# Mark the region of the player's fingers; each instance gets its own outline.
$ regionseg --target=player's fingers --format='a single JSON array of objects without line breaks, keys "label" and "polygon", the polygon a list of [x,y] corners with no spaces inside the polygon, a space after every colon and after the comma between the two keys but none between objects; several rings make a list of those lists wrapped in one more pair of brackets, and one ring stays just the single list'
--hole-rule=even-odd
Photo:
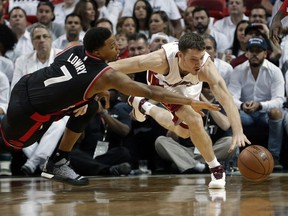
[{"label": "player's fingers", "polygon": [[234,151],[235,147],[235,143],[232,143],[232,144],[229,149],[228,152],[228,153],[232,153]]}]

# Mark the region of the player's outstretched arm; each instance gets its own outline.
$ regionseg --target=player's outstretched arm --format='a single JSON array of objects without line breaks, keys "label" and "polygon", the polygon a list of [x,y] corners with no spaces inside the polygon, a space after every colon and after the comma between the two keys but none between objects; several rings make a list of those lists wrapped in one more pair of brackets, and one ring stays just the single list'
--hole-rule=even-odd
[{"label": "player's outstretched arm", "polygon": [[[139,96],[165,103],[176,104],[186,105],[190,105],[196,110],[206,109],[209,110],[219,110],[219,105],[200,101],[196,101],[192,99],[173,92],[167,90],[161,87],[155,86],[151,86],[131,80],[128,76],[122,73],[114,71],[115,70],[110,70],[101,76],[99,80],[99,85],[97,82],[97,88],[115,89],[122,93],[126,95]],[[100,82],[104,86],[100,87]],[[99,89],[99,91],[103,91],[103,89]]]},{"label": "player's outstretched arm", "polygon": [[161,73],[161,74],[167,71],[168,64],[167,63],[165,52],[163,49],[161,49],[154,52],[147,54],[137,56],[119,60],[112,62],[109,63],[109,67],[110,66],[117,71],[127,74],[142,72],[148,70],[150,70],[157,73]]}]

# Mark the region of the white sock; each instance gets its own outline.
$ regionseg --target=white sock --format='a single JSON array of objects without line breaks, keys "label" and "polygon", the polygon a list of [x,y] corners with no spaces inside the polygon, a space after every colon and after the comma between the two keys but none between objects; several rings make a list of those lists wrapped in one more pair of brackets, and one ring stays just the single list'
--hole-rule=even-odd
[{"label": "white sock", "polygon": [[212,161],[208,162],[206,160],[207,165],[208,163],[209,168],[213,168],[219,166],[220,164],[217,159],[216,156]]},{"label": "white sock", "polygon": [[145,102],[142,106],[142,107],[144,110],[146,115],[150,115],[150,112],[151,108],[152,108],[156,105],[149,103],[151,102],[146,101],[148,102]]}]

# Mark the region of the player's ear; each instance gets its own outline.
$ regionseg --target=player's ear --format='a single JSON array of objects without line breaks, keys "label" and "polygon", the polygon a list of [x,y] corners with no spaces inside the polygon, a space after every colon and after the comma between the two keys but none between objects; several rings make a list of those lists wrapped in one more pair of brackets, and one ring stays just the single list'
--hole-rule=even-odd
[{"label": "player's ear", "polygon": [[98,50],[94,50],[93,53],[94,56],[100,58],[101,56],[100,52]]},{"label": "player's ear", "polygon": [[178,58],[182,58],[183,57],[183,53],[179,51],[178,53],[177,51],[177,54]]}]

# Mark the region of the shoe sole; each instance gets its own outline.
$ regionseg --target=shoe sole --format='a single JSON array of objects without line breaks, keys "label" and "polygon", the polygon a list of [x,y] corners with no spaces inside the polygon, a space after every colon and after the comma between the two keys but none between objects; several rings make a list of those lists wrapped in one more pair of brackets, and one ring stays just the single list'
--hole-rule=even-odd
[{"label": "shoe sole", "polygon": [[130,97],[128,100],[128,104],[133,107],[133,111],[132,114],[134,119],[140,122],[144,122],[146,119],[145,115],[140,112],[138,108],[136,108],[138,109],[134,108],[133,104],[133,100],[131,101],[130,102]]},{"label": "shoe sole", "polygon": [[225,187],[225,185],[209,185],[209,187],[208,185],[209,189],[224,189]]},{"label": "shoe sole", "polygon": [[89,184],[89,180],[88,179],[83,181],[81,181],[77,180],[77,181],[65,178],[60,178],[52,174],[46,173],[47,172],[42,172],[41,175],[41,177],[43,177],[47,179],[54,180],[59,182],[66,183],[71,185],[80,186],[84,186]]}]

